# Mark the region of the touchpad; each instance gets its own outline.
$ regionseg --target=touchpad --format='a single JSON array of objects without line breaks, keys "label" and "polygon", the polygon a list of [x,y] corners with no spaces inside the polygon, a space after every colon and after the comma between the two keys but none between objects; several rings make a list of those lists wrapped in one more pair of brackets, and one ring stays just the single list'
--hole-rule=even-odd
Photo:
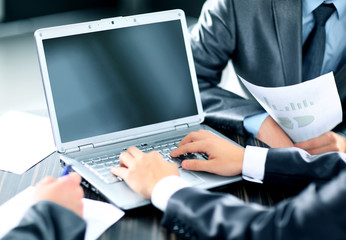
[{"label": "touchpad", "polygon": [[180,174],[181,178],[193,185],[196,185],[204,182],[205,181],[201,179],[201,178],[197,176],[193,173],[189,171],[187,171],[183,169],[179,169]]}]

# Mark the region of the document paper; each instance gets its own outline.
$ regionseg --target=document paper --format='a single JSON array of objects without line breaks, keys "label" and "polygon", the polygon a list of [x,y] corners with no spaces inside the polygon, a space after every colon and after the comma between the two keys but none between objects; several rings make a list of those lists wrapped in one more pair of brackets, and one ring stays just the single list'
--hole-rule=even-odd
[{"label": "document paper", "polygon": [[0,155],[0,170],[12,172],[18,174],[22,174],[43,159],[55,151],[54,141],[49,118],[38,116],[32,114],[13,111],[6,113],[0,117],[0,144],[1,148]]},{"label": "document paper", "polygon": [[315,79],[294,85],[282,87],[263,87],[252,84],[239,76],[243,83],[255,98],[267,112],[277,123],[295,143],[302,142],[319,136],[329,131],[342,121],[342,108],[335,82],[334,75],[330,72]]}]

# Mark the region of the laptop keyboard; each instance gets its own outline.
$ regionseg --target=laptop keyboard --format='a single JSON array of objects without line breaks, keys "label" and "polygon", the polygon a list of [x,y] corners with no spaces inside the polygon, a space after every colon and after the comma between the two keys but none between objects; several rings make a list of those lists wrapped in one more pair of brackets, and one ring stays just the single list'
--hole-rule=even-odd
[{"label": "laptop keyboard", "polygon": [[[109,154],[109,153],[103,156],[94,157],[86,160],[82,160],[81,163],[88,168],[99,177],[106,183],[114,183],[118,181],[122,181],[121,179],[115,176],[110,172],[110,168],[114,166],[119,166],[120,164],[119,160],[120,152],[114,153]],[[162,143],[148,144],[144,143],[137,146],[140,150],[146,153],[153,151],[156,151],[160,153],[166,161],[172,162],[178,165],[179,168],[181,168],[181,162],[186,159],[208,159],[207,155],[203,153],[191,153],[185,154],[175,158],[170,157],[170,152],[177,148],[181,140],[182,139],[174,139],[170,141]],[[123,151],[127,151],[124,148]]]}]

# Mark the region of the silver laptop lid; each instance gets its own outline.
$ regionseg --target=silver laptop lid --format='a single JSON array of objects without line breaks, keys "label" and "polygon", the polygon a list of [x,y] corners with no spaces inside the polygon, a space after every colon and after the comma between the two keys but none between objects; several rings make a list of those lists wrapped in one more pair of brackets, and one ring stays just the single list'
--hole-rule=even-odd
[{"label": "silver laptop lid", "polygon": [[67,152],[77,150],[83,146],[90,145],[96,146],[130,139],[170,130],[174,130],[176,127],[201,123],[204,117],[202,108],[184,13],[180,10],[167,11],[126,17],[119,17],[90,22],[40,29],[35,32],[38,54],[49,113],[56,145],[59,152]]}]

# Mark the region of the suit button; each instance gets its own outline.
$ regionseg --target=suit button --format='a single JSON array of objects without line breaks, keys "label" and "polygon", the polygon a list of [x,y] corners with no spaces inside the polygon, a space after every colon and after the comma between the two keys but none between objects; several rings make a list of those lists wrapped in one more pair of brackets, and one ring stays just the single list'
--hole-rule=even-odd
[{"label": "suit button", "polygon": [[188,232],[186,233],[185,234],[185,238],[191,238],[191,234]]},{"label": "suit button", "polygon": [[174,231],[178,231],[179,230],[179,226],[178,225],[174,225],[173,228]]}]

